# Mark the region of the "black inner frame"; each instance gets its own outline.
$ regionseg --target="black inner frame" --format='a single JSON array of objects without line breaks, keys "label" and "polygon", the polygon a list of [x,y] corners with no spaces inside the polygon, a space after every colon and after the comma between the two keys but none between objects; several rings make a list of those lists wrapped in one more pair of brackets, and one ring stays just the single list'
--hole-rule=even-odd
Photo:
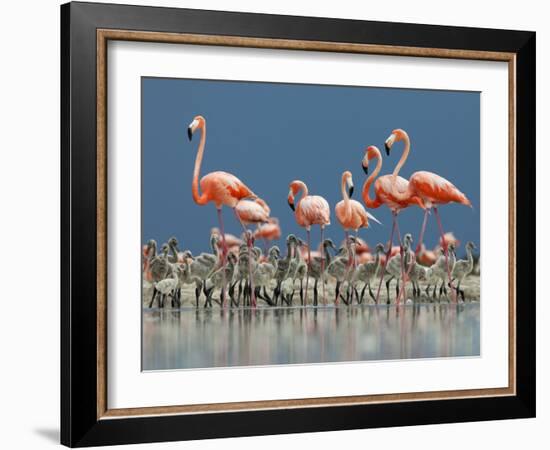
[{"label": "black inner frame", "polygon": [[[316,18],[88,3],[69,3],[61,6],[61,352],[61,443],[70,446],[84,446],[337,430],[531,417],[535,417],[535,263],[535,32]],[[96,275],[97,268],[96,187],[96,32],[99,28],[353,43],[506,52],[516,53],[516,197],[522,201],[516,204],[516,261],[533,260],[529,266],[517,266],[516,271],[516,378],[517,396],[473,398],[289,409],[106,419],[97,420],[97,298]]]}]

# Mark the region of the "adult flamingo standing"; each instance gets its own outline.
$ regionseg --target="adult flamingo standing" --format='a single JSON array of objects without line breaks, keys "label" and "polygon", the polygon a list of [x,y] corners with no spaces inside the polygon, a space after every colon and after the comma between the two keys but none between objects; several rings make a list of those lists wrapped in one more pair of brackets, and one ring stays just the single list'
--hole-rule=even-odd
[{"label": "adult flamingo standing", "polygon": [[[309,273],[311,270],[311,238],[310,234],[312,225],[319,225],[321,232],[321,242],[323,242],[324,236],[324,227],[330,224],[330,208],[328,203],[323,197],[315,195],[309,195],[307,186],[302,180],[294,180],[289,184],[288,204],[295,213],[295,218],[298,225],[306,229],[308,250],[308,274],[306,277],[306,286],[305,303],[307,306],[308,289]],[[326,303],[324,276],[324,256],[322,256],[321,265],[321,277],[323,292],[323,303]],[[295,196],[301,192],[301,197],[295,206]]]},{"label": "adult flamingo standing", "polygon": [[[369,162],[373,159],[377,159],[377,163],[375,169],[365,182],[363,186],[362,195],[365,205],[370,208],[377,208],[384,204],[392,211],[392,227],[385,259],[386,263],[391,255],[393,243],[393,237],[396,229],[400,246],[400,251],[402,254],[402,246],[401,237],[397,221],[397,216],[402,209],[415,205],[425,209],[424,203],[421,198],[413,195],[403,199],[397,197],[395,193],[406,192],[408,187],[408,181],[401,177],[395,178],[395,188],[392,183],[392,175],[386,175],[376,178],[382,167],[382,157],[379,149],[375,145],[367,147],[362,163],[363,171],[368,175]],[[382,283],[384,275],[384,270],[382,270],[377,291],[375,302],[378,303]],[[370,198],[370,187],[374,182],[374,198]],[[403,282],[405,282],[404,272],[403,274]]]},{"label": "adult flamingo standing", "polygon": [[256,299],[253,275],[252,272],[252,264],[249,262],[252,261],[252,233],[247,233],[245,225],[257,224],[256,225],[267,222],[269,218],[270,210],[269,206],[261,198],[256,198],[252,200],[248,199],[243,199],[238,202],[234,209],[238,219],[243,227],[247,238],[248,255],[249,265],[248,263],[249,278],[251,290],[251,302],[253,307],[256,307]]},{"label": "adult flamingo standing", "polygon": [[[206,135],[206,119],[198,114],[193,120],[188,127],[188,136],[190,141],[196,130],[201,130],[201,136],[195,161],[192,185],[192,192],[193,200],[199,205],[205,205],[212,202],[216,207],[222,241],[222,252],[221,265],[225,269],[227,262],[227,256],[228,248],[225,239],[225,234],[222,216],[222,206],[225,205],[234,209],[239,201],[246,198],[257,198],[254,192],[235,176],[229,173],[221,171],[212,172],[202,177],[199,182],[199,175],[205,147]],[[222,305],[226,306],[226,287],[225,270],[221,271],[223,276],[221,293],[222,301]],[[199,184],[201,192],[203,193],[199,193]]]},{"label": "adult flamingo standing", "polygon": [[[450,203],[459,203],[471,207],[472,205],[469,199],[457,188],[449,181],[442,177],[434,173],[426,171],[420,171],[413,173],[409,179],[407,189],[403,190],[399,188],[398,173],[405,163],[408,157],[410,150],[410,139],[407,133],[401,129],[394,129],[385,142],[386,153],[389,157],[392,148],[395,143],[400,141],[404,141],[404,149],[401,157],[392,174],[392,186],[394,195],[396,199],[404,201],[412,197],[420,197],[426,207],[420,233],[417,251],[421,248],[429,210],[433,209],[439,229],[441,237],[441,241],[444,252],[451,292],[454,292],[452,285],[451,272],[448,259],[448,245],[446,240],[438,210],[438,205]],[[456,303],[456,292],[452,297]]]},{"label": "adult flamingo standing", "polygon": [[[341,190],[343,199],[335,205],[335,213],[338,221],[345,231],[345,241],[348,248],[349,259],[348,266],[355,265],[356,260],[352,251],[349,245],[349,230],[354,230],[356,241],[359,228],[368,228],[370,219],[378,223],[380,223],[376,218],[366,211],[362,204],[355,200],[350,199],[354,190],[353,179],[350,171],[346,171],[342,173],[341,184]],[[347,185],[348,191],[345,190]]]}]

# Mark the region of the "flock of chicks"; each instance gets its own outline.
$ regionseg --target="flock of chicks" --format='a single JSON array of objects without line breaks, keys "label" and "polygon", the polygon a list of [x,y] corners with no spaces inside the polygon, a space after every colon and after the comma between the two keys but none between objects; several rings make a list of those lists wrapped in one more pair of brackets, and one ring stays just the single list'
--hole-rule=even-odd
[{"label": "flock of chicks", "polygon": [[[201,296],[205,298],[204,307],[212,307],[213,301],[222,307],[222,288],[226,285],[231,307],[251,306],[252,286],[256,297],[262,300],[269,306],[287,305],[291,306],[298,297],[302,306],[308,303],[308,296],[304,288],[308,270],[306,244],[292,233],[286,239],[286,254],[282,257],[280,249],[274,245],[265,252],[254,245],[250,254],[246,243],[236,243],[228,254],[225,268],[221,263],[221,237],[218,230],[213,230],[210,239],[211,253],[205,253],[195,256],[188,250],[180,252],[177,239],[173,237],[161,247],[161,251],[157,254],[157,243],[152,239],[143,247],[143,272],[145,284],[154,290],[147,306],[151,308],[156,300],[159,307],[164,307],[166,300],[170,299],[172,307],[182,307],[182,290],[187,285],[195,285],[195,305],[198,309]],[[359,239],[350,236],[338,249],[331,239],[324,239],[319,252],[312,252],[309,276],[313,281],[313,306],[319,305],[319,279],[323,288],[322,301],[326,305],[324,280],[331,280],[335,283],[332,298],[335,305],[341,300],[345,305],[368,303],[367,292],[374,303],[378,303],[381,282],[385,280],[386,292],[386,303],[391,303],[390,286],[395,279],[396,302],[401,294],[399,283],[403,280],[411,282],[413,299],[418,299],[421,295],[420,281],[426,284],[425,292],[428,299],[440,301],[442,295],[447,296],[448,277],[447,262],[457,294],[465,301],[465,293],[460,287],[465,278],[474,271],[476,261],[472,251],[477,247],[471,242],[466,243],[466,259],[457,260],[454,241],[449,242],[447,260],[441,247],[433,252],[424,250],[416,255],[412,249],[412,234],[406,234],[403,239],[403,251],[398,246],[391,252],[387,264],[382,243],[376,246],[373,253],[361,251],[365,244]],[[249,230],[244,237],[247,242],[254,242],[254,237]],[[219,291],[219,299],[214,296],[215,291]],[[406,304],[415,300],[407,299]],[[250,273],[253,278],[250,284]]]}]

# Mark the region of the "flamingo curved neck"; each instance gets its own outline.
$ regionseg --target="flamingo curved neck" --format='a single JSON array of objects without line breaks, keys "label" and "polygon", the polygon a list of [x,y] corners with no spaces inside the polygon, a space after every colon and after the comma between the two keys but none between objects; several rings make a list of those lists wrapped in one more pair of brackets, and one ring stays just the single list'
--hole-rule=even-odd
[{"label": "flamingo curved neck", "polygon": [[213,254],[217,256],[218,252],[218,249],[217,240],[214,238],[210,240],[210,244],[212,251]]},{"label": "flamingo curved neck", "polygon": [[332,261],[332,258],[330,252],[328,251],[328,247],[329,246],[325,245],[323,247],[325,255],[325,266],[328,267]]},{"label": "flamingo curved neck", "polygon": [[301,196],[299,201],[297,202],[299,203],[306,197],[308,196],[308,190],[307,186],[304,182],[300,181],[297,183],[299,187],[297,193],[297,194],[301,192]]},{"label": "flamingo curved neck", "polygon": [[206,125],[205,122],[201,128],[201,136],[195,162],[193,175],[192,190],[193,200],[197,203],[203,205],[207,203],[207,199],[206,195],[199,193],[199,175],[205,146],[206,136]]},{"label": "flamingo curved neck", "polygon": [[378,175],[380,171],[382,166],[382,161],[381,156],[378,152],[377,159],[377,164],[375,169],[373,173],[368,177],[363,186],[362,195],[365,203],[367,207],[372,208],[376,208],[380,206],[380,204],[377,200],[370,197],[370,187],[373,183]]},{"label": "flamingo curved neck", "polygon": [[466,251],[467,255],[467,258],[469,266],[471,266],[473,269],[474,261],[473,254],[473,250],[469,248],[468,247]]},{"label": "flamingo curved neck", "polygon": [[397,177],[401,169],[405,163],[408,157],[410,150],[410,141],[409,137],[407,133],[403,132],[403,139],[405,143],[404,149],[402,155],[393,172],[391,181],[392,191],[393,196],[399,201],[404,201],[409,199],[412,194],[410,191],[410,184],[405,192],[400,192],[397,188],[396,190]]},{"label": "flamingo curved neck", "polygon": [[405,143],[404,149],[400,159],[395,168],[392,174],[392,183],[395,184],[396,178],[407,159],[410,151],[410,140],[407,134],[405,132],[404,135],[403,139]]},{"label": "flamingo curved neck", "polygon": [[288,241],[287,244],[287,252],[285,260],[288,261],[289,261],[292,256],[293,246],[292,242],[290,241]]}]

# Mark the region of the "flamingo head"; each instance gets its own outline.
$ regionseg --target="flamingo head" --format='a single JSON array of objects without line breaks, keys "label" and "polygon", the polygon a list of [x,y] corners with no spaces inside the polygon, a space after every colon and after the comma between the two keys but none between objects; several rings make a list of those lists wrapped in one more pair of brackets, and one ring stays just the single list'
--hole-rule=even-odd
[{"label": "flamingo head", "polygon": [[299,191],[300,189],[300,185],[298,180],[295,180],[290,183],[289,187],[289,191],[287,200],[290,207],[294,212],[295,210],[295,203],[294,205],[296,195]]},{"label": "flamingo head", "polygon": [[375,253],[380,254],[378,253],[383,253],[385,249],[384,250],[384,245],[382,243],[378,243],[375,248]]},{"label": "flamingo head", "polygon": [[407,135],[407,134],[404,130],[400,129],[394,129],[390,135],[386,140],[385,143],[385,147],[386,153],[389,157],[390,151],[394,143],[403,140]]},{"label": "flamingo head", "polygon": [[168,245],[172,247],[177,247],[179,244],[177,238],[173,236],[168,241]]},{"label": "flamingo head", "polygon": [[334,243],[330,238],[328,238],[323,241],[323,247],[326,248],[330,247],[331,248],[335,250],[337,250],[337,248]]},{"label": "flamingo head", "polygon": [[468,241],[466,245],[466,249],[473,250],[477,248],[475,244],[471,241]]},{"label": "flamingo head", "polygon": [[205,125],[205,119],[203,116],[197,115],[189,125],[187,130],[188,134],[188,137],[190,141],[192,140],[192,136],[197,129],[204,129]]},{"label": "flamingo head", "polygon": [[298,243],[298,238],[293,234],[289,234],[287,237],[286,241],[287,243],[296,244]]},{"label": "flamingo head", "polygon": [[362,161],[362,168],[366,175],[368,175],[368,171],[369,161],[372,159],[381,157],[379,149],[376,146],[372,145],[365,149],[365,153],[364,157]]},{"label": "flamingo head", "polygon": [[342,176],[342,182],[347,184],[348,190],[348,196],[351,198],[353,194],[354,190],[353,180],[352,177],[352,173],[349,171],[345,171]]},{"label": "flamingo head", "polygon": [[293,210],[291,211],[295,211],[294,198],[294,194],[293,196],[292,191],[289,191],[288,197],[287,199],[289,207]]}]

